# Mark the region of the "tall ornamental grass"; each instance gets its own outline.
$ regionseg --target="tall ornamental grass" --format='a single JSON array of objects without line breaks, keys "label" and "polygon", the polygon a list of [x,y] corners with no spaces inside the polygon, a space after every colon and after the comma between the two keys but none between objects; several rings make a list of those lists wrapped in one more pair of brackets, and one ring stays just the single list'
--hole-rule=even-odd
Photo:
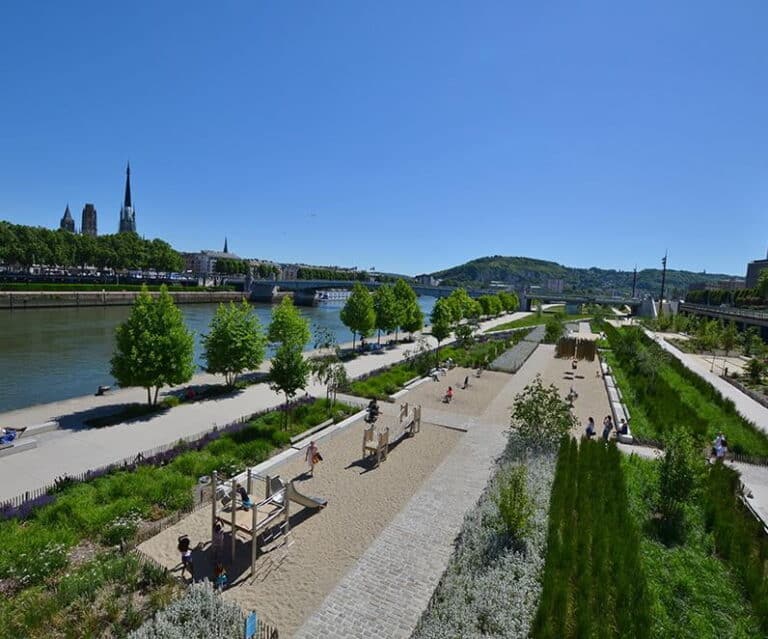
[{"label": "tall ornamental grass", "polygon": [[583,440],[580,444],[571,439],[563,441],[560,449],[550,504],[549,528],[542,592],[531,635],[535,639],[557,639],[603,637],[631,637],[639,639],[650,637],[651,616],[648,592],[640,561],[638,532],[629,518],[626,491],[618,451],[614,445]]}]

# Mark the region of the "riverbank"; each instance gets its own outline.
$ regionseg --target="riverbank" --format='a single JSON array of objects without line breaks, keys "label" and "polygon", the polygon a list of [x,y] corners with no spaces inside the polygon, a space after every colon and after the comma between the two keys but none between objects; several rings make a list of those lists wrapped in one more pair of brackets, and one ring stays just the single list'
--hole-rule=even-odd
[{"label": "riverbank", "polygon": [[[97,468],[220,425],[226,424],[259,411],[280,405],[284,399],[265,384],[256,384],[238,392],[219,398],[182,405],[143,420],[96,429],[77,428],[76,424],[95,409],[109,407],[115,411],[121,404],[145,401],[145,389],[128,388],[100,397],[91,395],[8,412],[0,414],[0,424],[19,427],[54,420],[69,424],[67,428],[38,437],[38,447],[3,459],[0,469],[0,501],[53,482],[55,478],[65,474],[75,475],[92,468]],[[359,357],[345,364],[349,378],[355,378],[380,367],[397,363],[413,350],[413,343],[402,343],[393,349]],[[305,391],[314,396],[324,396],[326,388],[313,380]],[[482,323],[483,329],[525,314],[506,316]],[[222,378],[205,374],[196,377],[195,382],[207,380],[220,383]],[[427,335],[428,344],[435,348],[436,340]],[[260,370],[268,370],[269,363],[265,362]]]},{"label": "riverbank", "polygon": [[[0,310],[18,310],[48,308],[110,306],[130,306],[141,291],[112,291],[102,290],[95,291],[0,291]],[[241,300],[244,296],[244,292],[232,291],[169,291],[176,304],[189,304],[216,303]],[[156,291],[150,291],[149,295],[156,296],[160,293]]]}]

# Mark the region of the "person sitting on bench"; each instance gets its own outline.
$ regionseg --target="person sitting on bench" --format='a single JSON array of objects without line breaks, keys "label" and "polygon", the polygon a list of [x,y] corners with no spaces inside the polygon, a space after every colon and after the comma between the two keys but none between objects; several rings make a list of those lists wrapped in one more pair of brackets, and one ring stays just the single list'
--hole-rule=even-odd
[{"label": "person sitting on bench", "polygon": [[241,500],[241,507],[245,510],[249,510],[253,505],[253,503],[245,488],[241,484],[237,484],[237,492]]},{"label": "person sitting on bench", "polygon": [[617,428],[617,434],[626,435],[628,432],[628,425],[625,419],[621,418],[619,424]]},{"label": "person sitting on bench", "polygon": [[449,386],[447,391],[443,399],[444,403],[450,403],[453,397],[453,390],[451,386]]},{"label": "person sitting on bench", "polygon": [[13,442],[18,436],[18,430],[11,428],[4,428],[0,427],[0,444],[9,444]]}]

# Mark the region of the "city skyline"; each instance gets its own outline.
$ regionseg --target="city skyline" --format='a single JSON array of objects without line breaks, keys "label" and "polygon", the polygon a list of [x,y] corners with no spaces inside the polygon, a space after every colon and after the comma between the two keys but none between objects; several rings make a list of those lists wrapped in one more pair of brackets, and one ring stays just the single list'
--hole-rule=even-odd
[{"label": "city skyline", "polygon": [[[578,267],[657,268],[667,246],[672,268],[743,275],[746,263],[764,255],[768,132],[763,123],[768,90],[760,78],[768,47],[759,29],[768,8],[757,1],[729,8],[690,2],[629,8],[598,1],[589,10],[511,7],[504,3],[409,6],[402,2],[380,7],[341,2],[328,7],[141,5],[122,16],[103,6],[50,7],[40,16],[18,5],[6,12],[1,49],[5,59],[25,61],[0,71],[11,99],[2,106],[8,130],[0,157],[0,220],[53,227],[67,201],[77,210],[85,195],[99,209],[102,229],[112,232],[115,169],[129,157],[141,171],[142,235],[166,239],[181,252],[212,248],[209,237],[236,237],[237,253],[274,261],[354,265],[410,273],[433,272],[483,255],[526,255]],[[90,41],[59,48],[54,34],[88,25]],[[146,45],[134,47],[130,35],[141,29]],[[60,100],[78,106],[61,110]]]}]

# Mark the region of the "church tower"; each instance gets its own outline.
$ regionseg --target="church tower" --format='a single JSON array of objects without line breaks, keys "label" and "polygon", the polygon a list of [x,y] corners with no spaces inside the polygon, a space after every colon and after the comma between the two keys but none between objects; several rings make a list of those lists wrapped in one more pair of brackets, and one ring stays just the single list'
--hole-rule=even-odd
[{"label": "church tower", "polygon": [[133,208],[132,203],[130,183],[130,166],[128,162],[126,173],[126,177],[124,203],[120,210],[119,233],[130,232],[136,232],[135,210]]},{"label": "church tower", "polygon": [[70,211],[69,205],[67,204],[64,215],[60,221],[60,229],[74,233],[75,231],[75,223]]}]

